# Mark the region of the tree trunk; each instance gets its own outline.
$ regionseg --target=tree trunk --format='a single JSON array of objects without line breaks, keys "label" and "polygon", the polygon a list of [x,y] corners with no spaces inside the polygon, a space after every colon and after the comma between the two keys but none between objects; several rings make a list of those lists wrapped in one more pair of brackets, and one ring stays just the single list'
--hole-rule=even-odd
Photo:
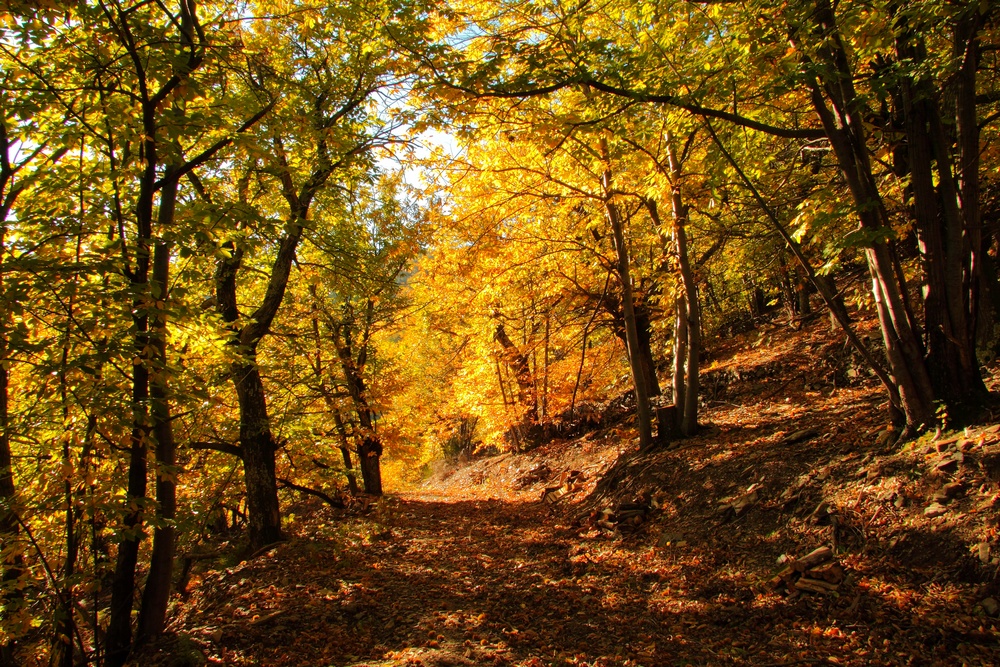
[{"label": "tree trunk", "polygon": [[137,363],[133,367],[132,390],[132,430],[130,440],[128,478],[123,524],[113,580],[108,630],[105,638],[107,667],[121,667],[127,659],[132,647],[132,612],[135,590],[135,577],[138,561],[140,542],[144,536],[143,517],[147,486],[147,448],[151,433],[149,414],[149,383],[151,355],[149,331],[150,292],[148,284],[152,230],[154,186],[156,178],[156,146],[154,125],[153,136],[146,138],[146,162],[136,214],[138,230],[135,265],[131,277],[131,285],[135,296],[133,306],[134,347]]},{"label": "tree trunk", "polygon": [[649,306],[644,296],[638,298],[633,294],[638,343],[639,359],[643,369],[643,376],[646,381],[646,392],[650,399],[661,395],[661,391],[657,376],[656,364],[652,351],[652,327]]},{"label": "tree trunk", "polygon": [[685,387],[683,404],[678,404],[680,432],[688,438],[696,433],[698,425],[699,368],[700,364],[701,339],[700,322],[701,317],[697,283],[690,261],[687,242],[686,227],[688,220],[688,210],[682,199],[681,186],[682,172],[681,165],[674,151],[671,137],[667,135],[665,144],[670,168],[671,196],[671,207],[673,222],[673,234],[678,263],[678,267],[684,292],[684,298],[687,351],[685,362]]},{"label": "tree trunk", "polygon": [[[150,383],[152,430],[155,442],[156,462],[156,475],[157,525],[154,531],[150,567],[141,602],[136,643],[141,644],[161,636],[164,629],[171,585],[176,545],[176,529],[174,524],[176,516],[176,450],[171,421],[166,347],[167,327],[167,309],[169,280],[170,242],[159,241],[154,248],[152,291],[153,298],[163,303],[155,310],[151,336],[154,359]],[[176,181],[165,187],[161,196],[159,222],[173,219],[173,205],[176,195]]]},{"label": "tree trunk", "polygon": [[550,313],[546,310],[544,336],[543,374],[541,412],[541,416],[543,421],[547,418],[548,396],[550,353]]},{"label": "tree trunk", "polygon": [[[611,172],[609,164],[605,169],[602,179],[605,212],[612,229],[617,261],[618,274],[622,285],[622,301],[627,341],[628,358],[632,376],[637,405],[636,424],[639,435],[639,449],[647,449],[653,445],[648,383],[639,352],[640,345],[634,305],[630,271],[630,262],[622,224],[617,207],[614,203]],[[601,137],[600,148],[603,159],[609,163],[609,155],[606,138]]]},{"label": "tree trunk", "polygon": [[283,300],[297,246],[302,234],[305,210],[294,207],[273,263],[265,294],[260,305],[242,328],[237,329],[235,324],[240,318],[236,297],[237,276],[242,262],[242,250],[230,243],[231,257],[218,262],[216,273],[216,295],[219,312],[234,333],[233,344],[242,346],[243,359],[232,364],[231,372],[240,411],[240,437],[246,489],[249,531],[249,550],[253,552],[282,539],[280,506],[277,493],[275,450],[263,383],[256,361],[256,349],[269,328]]},{"label": "tree trunk", "polygon": [[494,340],[498,342],[503,349],[503,359],[508,368],[513,372],[518,388],[518,401],[525,409],[524,422],[529,423],[537,423],[537,400],[533,376],[528,357],[522,353],[509,337],[502,323],[498,323],[494,333]]},{"label": "tree trunk", "polygon": [[352,331],[356,316],[353,307],[348,304],[345,308],[343,320],[338,323],[331,318],[329,323],[348,390],[354,404],[358,419],[361,441],[358,447],[359,467],[361,471],[365,492],[374,495],[383,495],[379,458],[382,454],[383,447],[375,429],[375,415],[368,402],[366,385],[363,373],[367,360],[370,329],[374,315],[374,301],[368,300],[366,304],[364,326],[358,345],[357,358],[354,357]]},{"label": "tree trunk", "polygon": [[274,439],[271,432],[264,385],[253,356],[248,363],[238,362],[233,365],[232,371],[240,412],[240,436],[246,488],[249,532],[249,551],[253,551],[282,540],[280,507],[277,492]]},{"label": "tree trunk", "polygon": [[359,466],[361,470],[365,492],[369,494],[379,496],[383,493],[380,468],[380,458],[383,449],[378,436],[366,436],[359,447]]},{"label": "tree trunk", "polygon": [[[815,10],[809,15],[817,33],[823,35],[819,52],[826,68],[814,71],[822,78],[811,80],[811,101],[827,135],[853,198],[860,227],[871,234],[872,240],[866,252],[880,324],[893,378],[897,387],[909,434],[935,423],[934,393],[919,339],[912,328],[885,237],[891,233],[888,217],[872,172],[866,142],[863,119],[864,105],[857,98],[853,84],[853,76],[846,50],[837,28],[834,12],[828,0],[815,0]],[[803,36],[794,34],[793,42]]]},{"label": "tree trunk", "polygon": [[[122,538],[119,544],[113,580],[109,623],[105,644],[106,663],[111,667],[122,667],[131,651],[132,633],[131,620],[140,542],[143,536],[143,508],[146,498],[147,476],[147,444],[149,433],[147,409],[148,401],[148,370],[143,362],[133,366],[133,387],[132,396],[134,425],[131,437],[126,512],[123,522]],[[138,335],[137,354],[146,348],[147,341],[144,335]],[[145,331],[145,316],[135,318],[140,331]]]},{"label": "tree trunk", "polygon": [[335,424],[341,442],[340,447],[345,468],[350,493],[355,497],[358,493],[358,486],[356,476],[353,467],[351,454],[345,425],[340,412],[335,410],[333,413]]},{"label": "tree trunk", "polygon": [[[16,488],[13,475],[9,420],[9,383],[10,353],[8,340],[9,322],[7,301],[9,297],[4,286],[4,272],[0,269],[0,298],[4,299],[0,307],[0,562],[2,583],[5,593],[0,600],[7,616],[12,616],[23,604],[23,596],[7,594],[8,587],[22,575],[23,561],[20,552],[18,519],[16,505]],[[0,647],[0,667],[15,667],[17,663],[14,657],[15,642],[4,642]],[[5,252],[7,210],[9,206],[6,195],[2,204],[4,208],[0,236],[0,268],[5,268],[2,263]],[[0,118],[0,150],[8,151],[6,133],[2,130],[4,122]],[[9,177],[5,173],[0,176],[5,187]]]},{"label": "tree trunk", "polygon": [[[976,117],[975,84],[979,44],[974,36],[979,15],[959,21],[955,31],[954,53],[961,65],[956,80],[955,113],[949,113],[941,104],[940,95],[930,80],[911,74],[901,80],[900,95],[907,139],[907,165],[910,175],[911,214],[914,219],[924,272],[924,307],[927,342],[927,366],[936,397],[944,400],[952,408],[963,410],[968,406],[981,404],[987,395],[975,354],[975,323],[984,250],[979,209],[979,130]],[[896,51],[899,58],[916,64],[924,59],[926,52],[922,34],[915,33],[901,17],[897,29]],[[948,134],[958,129],[958,170],[952,156],[952,140]]]},{"label": "tree trunk", "polygon": [[791,251],[806,275],[815,287],[847,336],[852,345],[864,359],[882,383],[888,394],[891,415],[895,418],[902,404],[898,386],[886,371],[880,362],[864,344],[854,330],[845,310],[837,307],[837,295],[832,291],[830,282],[819,279],[801,248],[781,222],[746,174],[725,147],[712,127],[710,122],[706,122],[707,129],[720,151],[736,172],[776,230]]}]

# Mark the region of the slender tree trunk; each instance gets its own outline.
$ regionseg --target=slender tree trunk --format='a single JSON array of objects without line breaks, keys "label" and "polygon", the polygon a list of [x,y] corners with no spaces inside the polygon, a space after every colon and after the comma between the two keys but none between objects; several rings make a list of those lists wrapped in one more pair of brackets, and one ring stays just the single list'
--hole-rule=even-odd
[{"label": "slender tree trunk", "polygon": [[550,361],[549,357],[550,337],[550,314],[546,311],[544,337],[544,360],[541,409],[541,416],[544,421],[547,415],[549,374],[549,365]]},{"label": "slender tree trunk", "polygon": [[350,493],[354,496],[358,495],[358,486],[356,476],[353,467],[352,460],[346,428],[342,417],[339,411],[334,410],[333,414],[336,428],[340,438],[341,443],[340,448],[345,468]]},{"label": "slender tree trunk", "polygon": [[506,384],[504,380],[500,363],[499,356],[495,354],[494,358],[496,374],[498,379],[498,383],[502,398],[505,408],[509,406],[514,401],[509,401],[507,395]]},{"label": "slender tree trunk", "polygon": [[[711,123],[706,121],[706,127],[720,151],[736,172],[801,266],[846,334],[850,342],[872,369],[887,391],[891,413],[897,414],[903,405],[898,386],[879,361],[861,340],[854,329],[846,313],[846,309],[838,308],[836,295],[832,290],[828,281],[820,280],[799,245],[785,227],[746,174],[728,151],[712,127]],[[881,309],[881,302],[876,291],[876,304]],[[889,317],[880,311],[880,317]]]},{"label": "slender tree trunk", "polygon": [[646,395],[651,399],[660,395],[661,391],[657,376],[656,364],[652,350],[652,324],[650,318],[649,306],[644,296],[637,297],[633,292],[633,298],[635,302],[635,310],[636,326],[639,343],[639,357],[643,370],[643,376],[646,381]]},{"label": "slender tree trunk", "polygon": [[[147,486],[147,449],[151,433],[149,411],[150,342],[148,325],[149,321],[150,299],[148,279],[149,273],[153,202],[153,185],[156,179],[155,138],[147,137],[147,161],[137,208],[138,233],[135,266],[131,273],[131,286],[136,295],[133,304],[133,339],[137,363],[133,365],[132,392],[132,430],[130,439],[128,477],[124,518],[113,580],[108,630],[106,634],[106,659],[108,667],[121,667],[127,659],[132,647],[132,611],[136,585],[135,579],[140,543],[144,536],[143,523]],[[150,109],[145,112],[152,116],[154,110]]]},{"label": "slender tree trunk", "polygon": [[237,329],[235,324],[240,318],[236,297],[237,276],[242,262],[242,251],[232,246],[232,256],[218,264],[216,274],[216,290],[218,307],[224,321],[229,323],[234,333],[234,342],[242,347],[243,359],[232,364],[230,373],[235,387],[240,414],[240,437],[247,499],[249,548],[251,552],[283,539],[276,476],[275,445],[271,430],[264,385],[257,365],[256,352],[259,343],[266,334],[283,300],[298,243],[301,238],[307,206],[292,198],[292,213],[273,263],[265,295],[260,305],[242,328]]},{"label": "slender tree trunk", "polygon": [[524,421],[528,423],[537,423],[537,402],[534,389],[534,380],[528,357],[522,353],[509,337],[502,323],[498,323],[494,333],[494,340],[498,342],[503,349],[503,358],[509,369],[513,372],[518,388],[518,401],[525,409]]},{"label": "slender tree trunk", "polygon": [[[0,556],[2,568],[2,583],[5,592],[22,575],[22,560],[19,550],[19,534],[16,507],[16,491],[13,475],[9,433],[9,414],[8,410],[9,374],[7,356],[6,331],[0,341],[3,349],[0,353],[0,375],[0,541],[2,545]],[[14,656],[15,642],[4,642],[0,647],[0,667],[16,667],[17,663]],[[6,615],[12,615],[18,611],[23,602],[20,596],[5,594],[2,599]],[[0,314],[4,321],[6,316]]]},{"label": "slender tree trunk", "polygon": [[[823,35],[819,52],[825,67],[816,73],[822,78],[811,81],[811,101],[830,142],[855,203],[860,227],[876,235],[889,233],[888,217],[872,172],[866,143],[863,119],[864,105],[858,101],[853,84],[853,75],[830,0],[815,0],[815,9],[810,16],[818,35]],[[900,287],[897,282],[891,254],[885,241],[875,238],[866,252],[880,324],[892,373],[907,426],[907,435],[935,422],[934,393],[919,339],[911,324]]]},{"label": "slender tree trunk", "polygon": [[364,329],[358,343],[357,360],[354,356],[354,341],[352,333],[355,315],[352,307],[348,306],[345,310],[344,320],[340,322],[330,321],[330,326],[347,387],[357,413],[361,438],[358,448],[359,467],[361,471],[365,492],[374,495],[383,495],[379,458],[383,452],[382,444],[375,428],[375,415],[368,402],[365,380],[362,374],[367,361],[369,333],[374,313],[374,302],[370,299],[366,305]]},{"label": "slender tree trunk", "polygon": [[[113,580],[109,624],[106,636],[106,660],[109,667],[121,667],[125,662],[131,649],[132,637],[131,617],[135,590],[135,574],[138,561],[140,541],[143,536],[143,510],[146,499],[147,477],[147,444],[150,432],[148,421],[148,370],[144,362],[133,366],[133,385],[132,396],[134,425],[131,436],[126,511],[123,522],[122,538],[119,544]],[[143,355],[148,342],[145,333],[145,314],[135,318],[137,329],[141,332],[137,337],[137,354]]]},{"label": "slender tree trunk", "polygon": [[[637,404],[636,425],[639,433],[640,449],[647,449],[653,445],[648,383],[639,354],[639,337],[636,320],[631,279],[629,254],[625,241],[624,232],[618,209],[613,200],[612,176],[610,166],[606,166],[602,179],[605,212],[612,229],[617,259],[618,272],[622,287],[622,301],[627,341],[628,356]],[[605,162],[609,162],[609,153],[606,140],[602,137],[600,141],[600,150]]]},{"label": "slender tree trunk", "polygon": [[[18,515],[16,505],[17,497],[12,465],[12,454],[10,444],[9,387],[10,352],[8,339],[9,323],[8,296],[4,282],[4,271],[0,270],[0,298],[4,299],[0,305],[0,566],[3,570],[0,576],[5,593],[0,599],[6,614],[12,615],[18,611],[24,602],[21,596],[7,594],[8,587],[21,576],[23,569],[23,560],[20,553]],[[18,664],[14,656],[15,642],[4,642],[0,647],[0,667],[14,667]],[[7,212],[9,208],[5,195],[2,223],[0,227],[0,269],[4,268]],[[3,121],[0,119],[0,150],[8,151],[6,134],[3,130]],[[0,174],[4,186],[0,191],[4,190],[8,180],[5,174]]]},{"label": "slender tree trunk", "polygon": [[[176,516],[176,450],[171,421],[166,348],[167,327],[166,302],[168,302],[170,247],[169,242],[159,241],[154,250],[152,292],[154,298],[163,305],[155,309],[151,338],[154,357],[153,372],[151,376],[151,413],[157,465],[156,472],[157,525],[154,530],[150,568],[142,598],[138,622],[137,645],[162,635],[165,624],[170,591],[176,546],[176,528],[174,524]],[[172,219],[172,210],[165,213],[166,206],[172,209],[176,193],[176,181],[172,187],[165,188],[161,197],[160,222],[164,221],[165,215]]]},{"label": "slender tree trunk", "polygon": [[[70,437],[72,429],[68,372],[72,329],[75,319],[78,279],[74,276],[67,305],[66,327],[63,336],[59,373],[59,382],[63,432],[62,461],[64,472],[63,490],[65,506],[64,519],[66,553],[63,566],[63,578],[60,585],[59,602],[55,615],[55,635],[51,659],[52,663],[66,667],[74,667],[74,637],[77,633],[75,619],[75,594],[73,583],[79,549],[76,529],[78,513],[73,485],[74,472]],[[82,230],[78,229],[76,244],[75,261],[80,263],[82,243]],[[80,221],[85,213],[81,199]]]},{"label": "slender tree trunk", "polygon": [[682,173],[681,164],[674,151],[672,139],[668,134],[666,141],[666,148],[670,172],[671,192],[671,207],[673,222],[673,234],[678,263],[678,267],[684,292],[684,306],[686,310],[687,352],[685,363],[685,390],[683,408],[680,412],[679,426],[682,434],[689,437],[696,433],[698,426],[699,373],[701,346],[701,312],[696,280],[689,256],[686,232],[686,227],[688,220],[688,210],[683,201],[681,187]]},{"label": "slender tree trunk", "polygon": [[322,352],[322,338],[320,334],[319,315],[320,309],[318,291],[315,285],[311,285],[309,290],[313,300],[313,311],[311,323],[315,347],[315,352],[313,364],[313,371],[316,378],[327,409],[333,417],[340,442],[339,448],[341,452],[350,493],[356,496],[358,492],[358,486],[353,468],[347,432],[339,407],[328,383],[326,374],[327,368]]}]

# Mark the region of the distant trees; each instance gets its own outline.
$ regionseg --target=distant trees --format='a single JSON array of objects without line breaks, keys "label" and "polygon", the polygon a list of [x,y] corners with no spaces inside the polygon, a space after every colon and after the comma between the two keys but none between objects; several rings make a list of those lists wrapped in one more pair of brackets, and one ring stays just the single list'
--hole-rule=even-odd
[{"label": "distant trees", "polygon": [[[672,109],[706,125],[719,124],[790,140],[799,147],[787,156],[746,154],[746,166],[758,176],[787,167],[786,189],[821,173],[827,180],[821,194],[839,200],[857,223],[855,231],[822,242],[864,255],[873,279],[872,297],[879,320],[889,372],[889,401],[901,415],[909,435],[934,422],[939,405],[959,415],[986,400],[978,363],[976,336],[994,309],[982,307],[983,295],[996,293],[989,252],[995,241],[981,214],[984,136],[996,121],[992,69],[983,63],[995,43],[995,9],[978,4],[895,3],[870,9],[810,0],[778,6],[765,1],[738,7],[700,6],[667,0],[632,5],[583,6],[541,15],[500,2],[469,13],[456,31],[474,23],[483,36],[431,64],[441,88],[455,102],[455,115],[474,117],[488,107],[497,118],[519,116],[527,98],[571,99],[581,88],[606,97],[594,100],[600,110],[588,122],[625,128],[637,105]],[[900,258],[899,243],[914,240],[920,257],[915,268]],[[921,284],[922,314],[913,309],[912,284]],[[777,210],[786,193],[763,190]],[[528,45],[519,39],[525,30],[535,35]],[[733,177],[735,187],[753,186]]]}]

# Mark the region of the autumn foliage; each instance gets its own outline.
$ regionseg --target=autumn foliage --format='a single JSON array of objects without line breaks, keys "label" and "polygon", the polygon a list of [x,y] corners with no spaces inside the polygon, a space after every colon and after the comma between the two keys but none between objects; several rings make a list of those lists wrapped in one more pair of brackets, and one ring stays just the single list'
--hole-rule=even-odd
[{"label": "autumn foliage", "polygon": [[285,507],[303,496],[337,509],[420,482],[442,460],[531,450],[628,420],[643,455],[665,451],[700,432],[713,389],[703,367],[723,342],[768,320],[799,329],[826,313],[853,361],[847,381],[879,383],[888,445],[980,420],[993,403],[982,374],[999,349],[997,7],[982,2],[684,2],[536,3],[397,0],[377,2],[50,1],[5,3],[0,18],[0,588],[0,665],[15,665],[34,652],[54,664],[120,664],[164,633],[184,558],[225,537],[242,557],[257,554],[286,538]]}]

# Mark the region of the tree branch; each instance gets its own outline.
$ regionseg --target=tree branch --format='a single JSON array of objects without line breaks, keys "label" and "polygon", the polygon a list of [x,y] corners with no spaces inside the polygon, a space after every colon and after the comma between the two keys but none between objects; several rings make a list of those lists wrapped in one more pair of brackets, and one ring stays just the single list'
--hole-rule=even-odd
[{"label": "tree branch", "polygon": [[[232,134],[216,142],[201,153],[187,162],[171,174],[170,179],[180,179],[209,160],[220,150],[232,143],[236,136],[246,132],[271,111],[278,101],[273,100],[245,122]],[[154,190],[162,189],[167,177],[163,177],[154,184]]]},{"label": "tree branch", "polygon": [[334,498],[321,491],[296,484],[284,478],[279,478],[276,480],[284,485],[282,488],[289,488],[304,494],[313,496],[321,499],[332,507],[340,509],[345,508],[345,504],[342,500]]}]

